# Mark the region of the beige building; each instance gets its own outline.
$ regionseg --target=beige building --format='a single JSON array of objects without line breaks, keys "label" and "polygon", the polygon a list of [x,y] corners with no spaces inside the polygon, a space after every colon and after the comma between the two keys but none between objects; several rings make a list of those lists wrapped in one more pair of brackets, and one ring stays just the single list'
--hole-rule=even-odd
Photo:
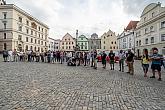
[{"label": "beige building", "polygon": [[62,51],[71,52],[75,50],[75,44],[76,46],[75,38],[73,38],[68,32],[62,39],[60,43],[60,50]]},{"label": "beige building", "polygon": [[141,17],[140,21],[137,25],[137,27],[135,32],[136,36],[136,55],[141,57],[143,49],[146,48],[150,50],[154,47],[156,47],[158,48],[160,53],[163,54],[165,54],[165,7],[161,7],[161,3],[152,3],[147,6],[146,6],[141,15]]},{"label": "beige building", "polygon": [[12,49],[12,50],[16,49],[19,51],[23,50],[24,51],[29,50],[38,51],[44,51],[48,49],[48,33],[49,29],[48,26],[41,22],[37,19],[32,16],[28,13],[16,6],[12,4],[5,4],[7,5],[2,4],[1,6],[0,4],[0,51],[7,49],[7,50]]},{"label": "beige building", "polygon": [[112,50],[117,50],[118,49],[117,42],[117,36],[116,36],[114,31],[113,33],[110,29],[108,32],[103,34],[101,37],[101,50],[109,51]]}]

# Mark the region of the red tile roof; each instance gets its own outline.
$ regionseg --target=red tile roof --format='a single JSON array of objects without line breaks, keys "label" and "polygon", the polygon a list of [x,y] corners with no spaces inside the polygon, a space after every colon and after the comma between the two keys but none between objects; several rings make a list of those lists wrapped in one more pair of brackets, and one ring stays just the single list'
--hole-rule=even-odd
[{"label": "red tile roof", "polygon": [[128,30],[135,29],[137,25],[137,23],[140,21],[130,21],[128,25],[125,29],[127,31]]}]

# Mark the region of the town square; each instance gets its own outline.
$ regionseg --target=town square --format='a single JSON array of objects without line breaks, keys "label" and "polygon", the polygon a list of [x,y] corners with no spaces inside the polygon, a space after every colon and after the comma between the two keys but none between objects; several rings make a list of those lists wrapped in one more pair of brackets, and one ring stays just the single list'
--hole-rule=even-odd
[{"label": "town square", "polygon": [[73,0],[69,1],[65,0],[52,0],[48,1],[44,0],[37,1],[5,0],[0,0],[0,110],[165,110],[165,2],[162,0],[158,1],[154,0],[150,0],[143,2],[143,0],[129,2],[132,0],[107,1],[95,0]]}]

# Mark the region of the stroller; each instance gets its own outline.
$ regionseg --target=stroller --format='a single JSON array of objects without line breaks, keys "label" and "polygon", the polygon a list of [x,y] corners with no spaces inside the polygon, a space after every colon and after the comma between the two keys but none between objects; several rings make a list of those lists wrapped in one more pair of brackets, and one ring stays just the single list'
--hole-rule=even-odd
[{"label": "stroller", "polygon": [[76,58],[72,57],[67,61],[67,65],[70,66],[76,66]]}]

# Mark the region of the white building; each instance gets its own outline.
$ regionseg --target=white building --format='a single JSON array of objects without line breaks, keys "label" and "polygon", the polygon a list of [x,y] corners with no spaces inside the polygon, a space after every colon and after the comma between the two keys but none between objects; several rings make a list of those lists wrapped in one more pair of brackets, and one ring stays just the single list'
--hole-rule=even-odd
[{"label": "white building", "polygon": [[157,47],[159,49],[159,53],[164,54],[165,54],[165,7],[163,7],[162,8],[161,3],[152,3],[147,6],[146,6],[141,15],[141,17],[140,21],[137,25],[135,35],[136,33],[136,52],[137,56],[141,56],[142,54],[143,49],[146,48],[150,50],[152,50],[153,47]]},{"label": "white building", "polygon": [[135,46],[134,44],[135,40],[135,36],[134,31],[137,25],[138,21],[130,21],[128,25],[120,35],[119,34],[117,41],[118,39],[118,46],[120,50],[125,50],[132,49],[134,52]]},{"label": "white building", "polygon": [[[44,51],[48,49],[47,47],[48,41],[48,33],[49,29],[47,25],[46,25],[23,10],[13,4],[3,4],[1,5],[0,6],[0,51],[4,50],[5,49],[9,50],[13,50],[15,49],[19,51],[33,50],[36,51]],[[3,1],[5,0],[0,0]]]},{"label": "white building", "polygon": [[48,46],[48,50],[53,51],[59,51],[60,49],[60,40],[58,39],[54,39],[49,37],[48,40],[49,41]]}]

